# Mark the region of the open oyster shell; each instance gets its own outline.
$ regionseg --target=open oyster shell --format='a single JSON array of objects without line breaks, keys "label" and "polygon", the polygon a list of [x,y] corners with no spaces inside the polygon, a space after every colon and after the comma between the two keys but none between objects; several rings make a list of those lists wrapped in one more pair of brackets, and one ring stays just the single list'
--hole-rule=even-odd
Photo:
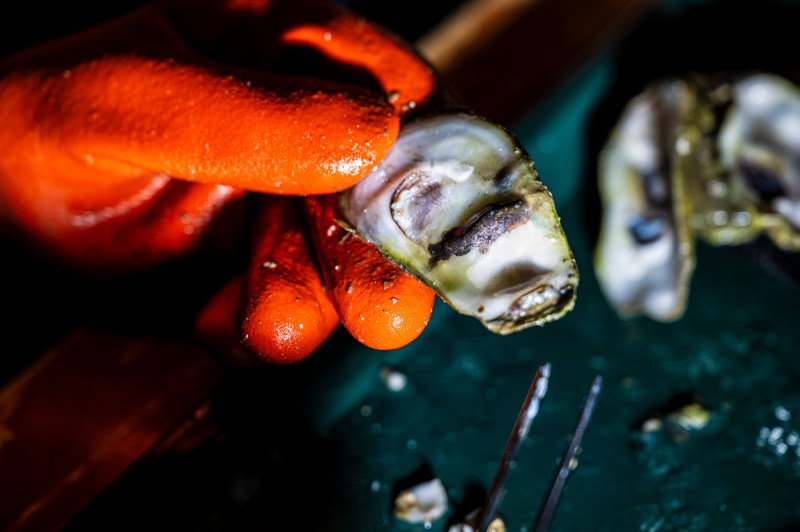
[{"label": "open oyster shell", "polygon": [[697,101],[693,90],[683,82],[674,81],[651,86],[629,102],[600,155],[599,172],[599,191],[604,210],[595,257],[595,268],[600,286],[606,297],[619,314],[626,317],[643,314],[661,321],[673,320],[684,312],[687,295],[687,284],[694,267],[693,241],[688,224],[689,199],[686,188],[686,175],[694,171],[697,164],[693,155],[698,133],[691,128],[690,116],[696,112]]},{"label": "open oyster shell", "polygon": [[341,195],[341,207],[344,220],[358,234],[376,246],[382,254],[431,287],[458,312],[478,318],[490,331],[505,334],[557,319],[573,308],[578,276],[576,265],[562,228],[550,194],[541,181],[528,154],[508,132],[489,122],[471,115],[454,113],[433,116],[406,125],[388,156],[364,179]]},{"label": "open oyster shell", "polygon": [[603,293],[621,316],[643,315],[665,322],[683,315],[694,262],[694,238],[699,238],[713,245],[744,245],[765,234],[777,248],[791,252],[800,251],[800,88],[776,75],[758,73],[731,75],[694,75],[654,82],[629,102],[599,155],[598,182],[604,211],[594,264]]},{"label": "open oyster shell", "polygon": [[729,207],[725,211],[726,216],[718,215],[718,227],[710,226],[703,236],[713,243],[724,244],[749,242],[761,233],[765,233],[780,248],[792,251],[800,251],[800,89],[786,80],[775,75],[759,74],[745,77],[732,85],[730,106],[721,125],[717,143],[723,176],[719,181],[724,184]]}]

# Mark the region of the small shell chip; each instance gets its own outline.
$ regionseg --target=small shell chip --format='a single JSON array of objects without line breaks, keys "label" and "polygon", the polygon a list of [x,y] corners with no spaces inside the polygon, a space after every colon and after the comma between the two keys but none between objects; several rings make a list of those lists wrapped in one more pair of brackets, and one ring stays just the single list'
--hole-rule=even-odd
[{"label": "small shell chip", "polygon": [[427,523],[437,520],[448,510],[448,498],[443,485],[437,477],[429,481],[419,484],[401,492],[395,500],[394,511],[396,517],[410,523]]},{"label": "small shell chip", "polygon": [[[458,523],[451,526],[448,530],[448,532],[477,532],[475,527],[474,522],[477,517],[478,510],[475,510],[468,515],[465,523]],[[505,524],[502,518],[498,514],[490,523],[488,527],[488,532],[506,532]]]}]

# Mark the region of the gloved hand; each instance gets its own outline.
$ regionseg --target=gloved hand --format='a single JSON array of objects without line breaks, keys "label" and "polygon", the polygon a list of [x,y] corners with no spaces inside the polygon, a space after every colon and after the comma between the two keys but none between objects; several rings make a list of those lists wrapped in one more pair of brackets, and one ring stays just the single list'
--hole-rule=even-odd
[{"label": "gloved hand", "polygon": [[288,0],[178,1],[154,3],[98,28],[16,54],[0,62],[0,209],[4,218],[44,251],[76,267],[107,273],[141,271],[195,250],[227,204],[244,199],[256,202],[258,213],[252,228],[252,258],[249,270],[226,286],[197,318],[200,335],[220,346],[239,337],[250,351],[271,362],[289,362],[301,359],[318,347],[341,322],[360,342],[378,349],[395,349],[415,339],[428,323],[434,292],[383,259],[376,250],[336,224],[333,195],[361,179],[389,152],[403,117],[430,100],[436,86],[432,69],[400,40],[353,15],[324,2]]}]

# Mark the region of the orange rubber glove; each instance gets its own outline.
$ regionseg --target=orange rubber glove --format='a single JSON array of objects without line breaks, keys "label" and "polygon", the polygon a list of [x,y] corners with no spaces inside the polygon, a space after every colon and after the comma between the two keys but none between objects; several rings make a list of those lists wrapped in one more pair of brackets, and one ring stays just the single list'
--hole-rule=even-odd
[{"label": "orange rubber glove", "polygon": [[[357,340],[376,349],[395,349],[415,339],[428,323],[434,292],[384,260],[375,249],[337,226],[331,194],[355,184],[386,155],[397,135],[401,119],[430,102],[436,85],[431,68],[400,40],[348,12],[324,2],[288,0],[181,0],[152,4],[95,29],[18,53],[0,63],[0,211],[5,219],[46,252],[74,266],[100,272],[131,272],[149,268],[195,250],[227,204],[243,198],[257,203],[249,269],[215,296],[197,320],[200,335],[218,346],[229,346],[241,339],[248,350],[271,362],[292,362],[307,356],[329,336],[341,321]],[[281,196],[313,196],[304,200]]]}]

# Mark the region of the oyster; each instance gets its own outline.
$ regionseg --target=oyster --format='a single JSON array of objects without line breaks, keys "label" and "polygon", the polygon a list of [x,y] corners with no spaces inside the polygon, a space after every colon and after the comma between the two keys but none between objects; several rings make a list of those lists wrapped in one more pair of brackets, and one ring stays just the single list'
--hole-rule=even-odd
[{"label": "oyster", "polygon": [[687,123],[686,117],[691,115],[696,104],[694,94],[684,82],[672,81],[651,86],[629,102],[600,155],[599,190],[604,209],[595,256],[595,268],[601,290],[621,316],[631,316],[643,314],[662,321],[669,321],[681,315],[685,307],[688,280],[694,267],[693,242],[689,230],[687,214],[686,174],[696,166],[692,154],[692,139],[698,136]]},{"label": "oyster", "polygon": [[458,312],[475,317],[494,333],[507,334],[532,325],[539,325],[561,317],[573,307],[578,277],[576,265],[562,228],[550,193],[542,183],[529,156],[510,133],[483,119],[463,113],[448,113],[422,119],[405,126],[387,157],[364,179],[340,195],[343,219],[355,232],[376,246],[382,254],[431,287]]},{"label": "oyster", "polygon": [[731,214],[722,219],[724,228],[719,228],[704,235],[707,240],[720,244],[749,242],[763,232],[780,248],[792,251],[800,250],[800,90],[786,80],[775,75],[759,74],[746,77],[732,86],[732,104],[721,126],[717,142],[722,172],[727,176],[727,196]]},{"label": "oyster", "polygon": [[676,319],[683,315],[694,262],[694,241],[696,237],[714,246],[747,244],[763,234],[782,250],[800,251],[800,90],[790,82],[776,75],[759,73],[735,76],[695,75],[655,82],[629,102],[600,153],[597,179],[604,211],[594,265],[603,294],[621,316],[644,315],[663,322]]}]

